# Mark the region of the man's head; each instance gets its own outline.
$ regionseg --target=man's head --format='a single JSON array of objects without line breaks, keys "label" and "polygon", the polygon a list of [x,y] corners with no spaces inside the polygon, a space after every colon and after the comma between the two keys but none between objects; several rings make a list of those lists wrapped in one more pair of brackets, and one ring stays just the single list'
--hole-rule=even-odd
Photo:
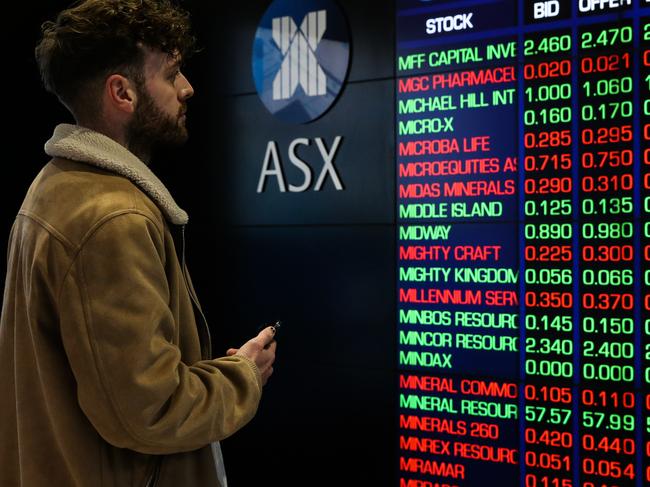
[{"label": "man's head", "polygon": [[121,128],[124,141],[129,145],[149,147],[162,143],[179,143],[186,139],[185,119],[186,101],[193,93],[192,87],[180,71],[180,63],[194,52],[195,39],[191,34],[188,14],[167,0],[83,0],[59,14],[55,22],[43,23],[43,37],[36,49],[36,56],[45,88],[56,95],[74,116],[78,123],[94,127],[110,124]]}]

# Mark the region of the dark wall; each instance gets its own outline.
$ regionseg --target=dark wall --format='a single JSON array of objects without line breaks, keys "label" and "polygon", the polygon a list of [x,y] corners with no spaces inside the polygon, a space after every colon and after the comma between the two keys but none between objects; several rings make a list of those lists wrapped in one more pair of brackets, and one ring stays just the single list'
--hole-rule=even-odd
[{"label": "dark wall", "polygon": [[[60,121],[70,123],[72,119],[65,109],[51,96],[42,89],[33,53],[40,33],[40,24],[54,15],[57,10],[67,3],[53,0],[37,5],[26,2],[9,5],[7,11],[3,12],[3,27],[2,31],[4,66],[2,71],[3,115],[4,141],[2,189],[0,193],[1,202],[0,235],[1,248],[5,249],[9,230],[29,183],[48,159],[43,150],[43,145],[52,132],[54,124]],[[2,274],[4,278],[5,260],[0,258]]]},{"label": "dark wall", "polygon": [[[213,276],[203,272],[204,279],[221,279],[227,284],[223,292],[206,296],[217,337],[235,343],[244,339],[248,331],[269,320],[283,319],[275,373],[267,387],[258,416],[238,434],[223,443],[228,471],[233,485],[264,485],[271,479],[290,485],[388,485],[394,470],[394,285],[394,244],[393,29],[392,2],[356,1],[339,2],[349,21],[351,37],[351,60],[347,83],[334,106],[324,116],[306,125],[292,125],[275,119],[263,105],[255,91],[251,70],[252,43],[260,17],[270,2],[249,2],[240,6],[214,9],[200,18],[225,20],[220,36],[212,37],[214,57],[201,64],[211,66],[209,79],[221,86],[220,95],[208,101],[210,131],[200,139],[213,141],[205,148],[204,162],[208,216],[203,221],[212,226],[199,232],[209,240],[208,249],[224,248],[223,252],[212,257]],[[300,154],[318,173],[321,164],[312,139],[322,137],[330,148],[335,136],[343,136],[335,164],[346,190],[337,192],[329,180],[321,192],[280,193],[276,185],[268,184],[265,193],[255,193],[268,141],[275,141],[288,179],[299,176],[291,171],[286,151],[291,141],[301,137],[312,141]],[[215,289],[208,281],[202,281],[202,289]]]},{"label": "dark wall", "polygon": [[[197,92],[189,106],[188,126],[192,137],[186,147],[159,155],[153,168],[191,218],[187,229],[190,269],[212,330],[214,352],[218,355],[248,339],[265,322],[282,319],[275,373],[266,388],[259,412],[252,422],[222,445],[230,484],[234,486],[273,485],[389,485],[394,473],[395,380],[394,361],[395,272],[393,92],[394,9],[392,1],[342,0],[338,2],[350,23],[351,57],[347,81],[335,105],[324,115],[310,124],[292,125],[273,118],[256,94],[251,71],[252,44],[257,26],[270,1],[234,2],[230,5],[196,0],[183,2],[193,16],[196,31],[204,49],[191,60],[185,72]],[[1,232],[3,245],[27,184],[47,159],[41,148],[56,123],[71,120],[54,98],[41,90],[32,54],[40,23],[68,2],[52,1],[46,6],[17,7],[11,62],[22,94],[11,99],[9,140],[26,141],[10,148],[9,163],[17,169],[11,180],[3,178]],[[343,137],[335,162],[345,189],[337,192],[330,180],[319,192],[281,193],[270,184],[262,195],[255,192],[268,141],[275,141],[283,163],[288,164],[287,147],[293,139],[308,138],[312,144],[299,153],[319,174],[321,162],[313,140],[320,136],[329,147],[337,136]],[[298,177],[287,167],[287,178]]]}]

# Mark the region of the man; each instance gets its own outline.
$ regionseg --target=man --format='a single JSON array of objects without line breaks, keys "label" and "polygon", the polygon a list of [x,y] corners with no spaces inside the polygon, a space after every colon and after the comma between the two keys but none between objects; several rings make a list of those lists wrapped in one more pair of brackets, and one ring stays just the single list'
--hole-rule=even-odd
[{"label": "man", "polygon": [[232,434],[253,418],[275,357],[274,328],[267,327],[240,348],[228,350],[225,357],[212,359],[209,332],[185,265],[184,226],[189,219],[147,165],[155,148],[186,141],[186,104],[194,90],[179,68],[194,46],[187,13],[171,5],[169,0],[85,0],[60,13],[56,21],[43,24],[43,38],[35,51],[44,83],[74,115],[77,125],[59,125],[44,149],[52,158],[32,183],[12,228],[8,252],[8,267],[0,326],[0,483],[1,487],[134,486],[226,486],[218,441]]}]

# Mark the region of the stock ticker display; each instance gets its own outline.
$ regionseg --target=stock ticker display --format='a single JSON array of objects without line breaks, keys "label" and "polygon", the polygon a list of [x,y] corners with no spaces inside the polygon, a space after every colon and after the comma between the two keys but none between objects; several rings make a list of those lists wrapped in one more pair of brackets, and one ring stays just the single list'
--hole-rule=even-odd
[{"label": "stock ticker display", "polygon": [[396,1],[396,114],[397,232],[398,475],[400,487],[501,486],[548,487],[650,486],[650,7],[650,0],[508,1]]}]

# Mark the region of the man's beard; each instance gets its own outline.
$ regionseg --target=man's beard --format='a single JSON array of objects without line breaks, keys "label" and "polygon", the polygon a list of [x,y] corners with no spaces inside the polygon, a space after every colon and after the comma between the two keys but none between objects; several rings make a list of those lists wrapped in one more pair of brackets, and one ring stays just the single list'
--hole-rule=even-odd
[{"label": "man's beard", "polygon": [[177,116],[170,116],[162,112],[156,105],[154,100],[143,86],[138,91],[138,102],[132,119],[128,126],[126,132],[129,149],[147,163],[153,151],[161,147],[178,146],[184,144],[188,138],[188,132],[180,116],[186,112],[186,105],[182,105]]}]

